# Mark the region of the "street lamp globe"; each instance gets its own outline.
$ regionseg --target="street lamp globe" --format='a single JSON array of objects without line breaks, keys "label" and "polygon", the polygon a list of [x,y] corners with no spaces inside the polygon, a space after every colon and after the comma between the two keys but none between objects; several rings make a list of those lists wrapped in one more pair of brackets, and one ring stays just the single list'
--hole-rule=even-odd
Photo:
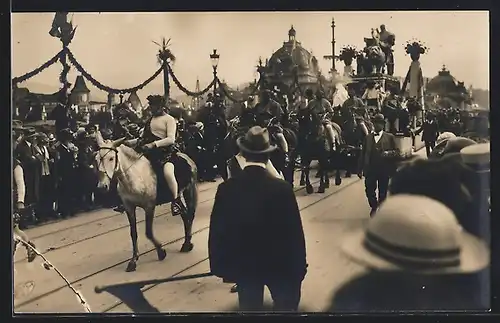
[{"label": "street lamp globe", "polygon": [[214,49],[212,54],[210,54],[210,58],[211,60],[212,66],[214,69],[217,68],[219,61],[220,55],[218,54],[216,49]]}]

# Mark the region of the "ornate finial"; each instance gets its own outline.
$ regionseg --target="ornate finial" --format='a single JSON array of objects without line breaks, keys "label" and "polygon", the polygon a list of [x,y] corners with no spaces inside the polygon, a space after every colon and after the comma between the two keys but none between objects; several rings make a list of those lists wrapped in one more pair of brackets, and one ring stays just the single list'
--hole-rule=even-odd
[{"label": "ornate finial", "polygon": [[442,71],[446,71],[446,66],[444,63],[442,66]]},{"label": "ornate finial", "polygon": [[291,38],[296,36],[296,32],[292,24],[291,27],[291,28],[288,33],[289,37]]}]

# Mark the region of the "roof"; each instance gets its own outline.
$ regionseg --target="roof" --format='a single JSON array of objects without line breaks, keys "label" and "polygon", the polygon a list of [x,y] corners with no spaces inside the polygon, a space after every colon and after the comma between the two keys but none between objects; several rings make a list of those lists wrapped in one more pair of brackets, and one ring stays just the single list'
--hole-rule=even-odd
[{"label": "roof", "polygon": [[319,73],[318,61],[309,51],[302,47],[301,43],[295,40],[296,31],[292,28],[289,32],[289,40],[283,43],[282,47],[272,54],[266,66],[269,72],[276,73],[291,74],[293,70],[294,65],[297,65],[299,74],[306,74],[315,76]]},{"label": "roof", "polygon": [[75,84],[73,88],[72,92],[89,93],[90,91],[86,85],[85,81],[82,75],[78,75],[76,79]]},{"label": "roof", "polygon": [[449,70],[448,71],[444,65],[443,67],[439,72],[437,76],[431,79],[428,83],[426,87],[426,91],[436,94],[441,95],[445,95],[456,92],[458,83],[456,79],[452,76]]}]

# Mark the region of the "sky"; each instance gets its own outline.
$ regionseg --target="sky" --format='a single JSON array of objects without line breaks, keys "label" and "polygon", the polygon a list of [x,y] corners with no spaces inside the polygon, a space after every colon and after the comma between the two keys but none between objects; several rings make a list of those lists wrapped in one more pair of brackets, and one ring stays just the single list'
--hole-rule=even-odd
[{"label": "sky", "polygon": [[[324,74],[331,68],[331,62],[323,59],[323,55],[331,55],[331,19],[335,18],[336,55],[343,45],[355,45],[360,49],[364,46],[363,37],[370,37],[371,29],[383,24],[396,35],[395,56],[395,76],[405,76],[411,60],[403,48],[406,41],[416,38],[424,42],[430,49],[429,53],[422,56],[421,61],[424,77],[434,77],[444,64],[458,80],[478,88],[489,90],[489,13],[485,11],[417,11],[367,12],[343,11],[339,12],[251,12],[119,13],[74,13],[73,22],[78,28],[70,48],[81,65],[95,78],[105,85],[115,88],[133,87],[151,76],[159,67],[156,58],[158,47],[153,41],[160,42],[162,37],[171,38],[171,49],[178,59],[172,68],[183,85],[194,92],[197,77],[203,89],[212,79],[212,69],[209,55],[215,48],[220,55],[218,76],[232,86],[252,81],[257,75],[255,70],[259,57],[268,58],[288,40],[288,31],[292,24],[297,33],[297,40],[317,57]],[[19,76],[36,68],[55,55],[61,48],[60,41],[48,34],[54,13],[12,13],[12,76]],[[57,91],[61,64],[56,64],[33,78],[32,82],[53,86]],[[154,91],[161,91],[163,78],[159,77],[138,94],[142,97]],[[77,76],[74,68],[69,75],[70,82]],[[180,94],[173,83],[173,94]],[[343,63],[337,62],[337,69],[341,70]]]}]

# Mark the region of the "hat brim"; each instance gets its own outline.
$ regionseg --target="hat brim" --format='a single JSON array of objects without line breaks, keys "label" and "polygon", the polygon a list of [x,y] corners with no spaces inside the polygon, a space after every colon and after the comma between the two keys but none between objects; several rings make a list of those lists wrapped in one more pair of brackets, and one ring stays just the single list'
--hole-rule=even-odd
[{"label": "hat brim", "polygon": [[264,150],[258,150],[260,151],[250,149],[247,147],[245,145],[243,141],[243,137],[241,137],[237,139],[237,144],[240,149],[241,150],[248,153],[259,154],[264,154],[272,152],[276,150],[277,148],[277,146],[275,145],[271,145],[267,148]]},{"label": "hat brim", "polygon": [[401,267],[384,259],[368,250],[364,245],[365,232],[362,227],[344,241],[341,247],[342,252],[349,258],[357,263],[374,270],[385,271],[399,271],[403,270],[415,273],[431,275],[443,274],[472,273],[477,272],[487,267],[490,261],[490,256],[488,248],[484,242],[463,230],[460,235],[460,243],[461,247],[460,260],[460,266],[445,268],[439,268],[426,270],[410,269],[405,267]]}]

